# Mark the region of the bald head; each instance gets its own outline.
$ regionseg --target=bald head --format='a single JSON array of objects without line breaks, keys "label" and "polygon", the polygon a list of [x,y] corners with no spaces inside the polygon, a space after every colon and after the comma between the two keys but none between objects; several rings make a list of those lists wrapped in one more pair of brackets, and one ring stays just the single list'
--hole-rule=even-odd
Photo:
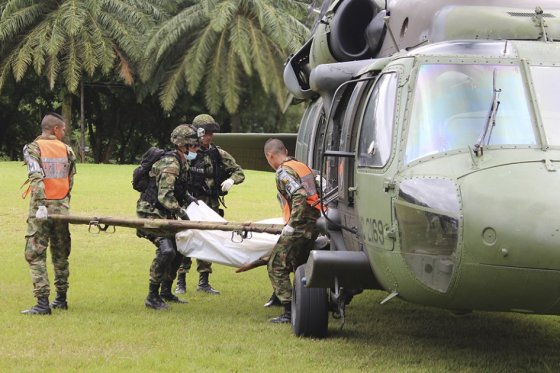
[{"label": "bald head", "polygon": [[52,131],[56,126],[60,126],[66,123],[63,117],[58,114],[54,113],[47,113],[43,118],[41,123],[41,127],[42,131],[52,132]]},{"label": "bald head", "polygon": [[43,135],[55,135],[60,141],[64,136],[66,128],[66,124],[64,118],[60,115],[56,113],[47,113],[43,118],[41,123],[41,127]]},{"label": "bald head", "polygon": [[267,160],[270,166],[274,169],[278,169],[284,160],[287,158],[288,152],[284,144],[281,140],[272,138],[266,141],[264,148],[264,153]]},{"label": "bald head", "polygon": [[287,153],[287,149],[282,141],[278,139],[273,138],[267,140],[264,146],[264,152],[266,156],[268,152],[269,153],[272,154]]}]

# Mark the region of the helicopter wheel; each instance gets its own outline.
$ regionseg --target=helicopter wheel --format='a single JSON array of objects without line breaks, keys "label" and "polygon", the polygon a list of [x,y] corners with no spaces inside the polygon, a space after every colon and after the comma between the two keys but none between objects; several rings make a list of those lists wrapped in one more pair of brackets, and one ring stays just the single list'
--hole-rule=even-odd
[{"label": "helicopter wheel", "polygon": [[305,274],[305,265],[302,265],[297,268],[295,274],[292,298],[292,328],[296,336],[323,338],[327,336],[328,328],[328,301],[326,289],[320,288],[309,288],[305,287],[302,281]]}]

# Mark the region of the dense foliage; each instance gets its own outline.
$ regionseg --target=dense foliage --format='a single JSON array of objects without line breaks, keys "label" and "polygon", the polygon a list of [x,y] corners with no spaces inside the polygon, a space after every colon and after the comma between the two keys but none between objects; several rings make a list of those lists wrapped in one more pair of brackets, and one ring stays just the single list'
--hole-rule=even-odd
[{"label": "dense foliage", "polygon": [[83,101],[86,158],[93,162],[133,163],[149,144],[166,146],[170,130],[179,123],[188,122],[199,113],[208,112],[215,116],[225,131],[244,132],[295,131],[301,107],[293,107],[284,115],[282,109],[288,96],[282,85],[283,63],[286,57],[305,41],[307,30],[302,21],[306,18],[306,4],[298,1],[238,0],[86,0],[0,0],[0,159],[21,159],[21,147],[40,133],[38,124],[43,113],[57,110],[70,120],[69,140],[79,152],[82,105]]}]

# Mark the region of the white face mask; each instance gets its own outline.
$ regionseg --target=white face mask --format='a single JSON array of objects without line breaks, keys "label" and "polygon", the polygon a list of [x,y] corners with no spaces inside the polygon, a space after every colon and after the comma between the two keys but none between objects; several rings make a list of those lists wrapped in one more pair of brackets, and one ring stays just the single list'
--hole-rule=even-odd
[{"label": "white face mask", "polygon": [[197,157],[197,153],[195,152],[188,151],[187,155],[186,153],[185,155],[186,159],[190,161],[195,159]]}]

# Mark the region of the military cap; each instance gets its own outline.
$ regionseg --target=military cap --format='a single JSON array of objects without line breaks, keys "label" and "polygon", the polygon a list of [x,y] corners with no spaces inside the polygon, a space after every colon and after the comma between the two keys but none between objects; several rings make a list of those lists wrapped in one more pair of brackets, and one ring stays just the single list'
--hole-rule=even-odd
[{"label": "military cap", "polygon": [[219,124],[215,121],[213,117],[208,114],[200,114],[193,119],[193,126],[204,129],[205,132],[220,132],[220,128]]},{"label": "military cap", "polygon": [[174,129],[171,134],[171,143],[177,146],[190,145],[195,145],[199,144],[199,142],[196,129],[191,125],[185,124],[181,124]]}]

